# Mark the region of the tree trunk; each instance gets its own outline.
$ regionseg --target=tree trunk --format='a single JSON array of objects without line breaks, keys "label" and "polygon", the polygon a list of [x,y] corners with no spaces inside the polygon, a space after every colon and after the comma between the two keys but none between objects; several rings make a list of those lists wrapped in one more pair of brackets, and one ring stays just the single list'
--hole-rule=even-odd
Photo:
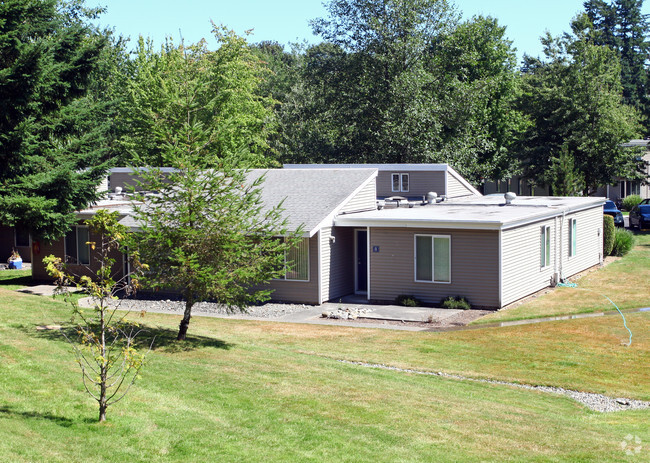
[{"label": "tree trunk", "polygon": [[191,297],[186,297],[186,304],[183,318],[179,326],[179,330],[177,338],[180,341],[185,340],[187,331],[189,326],[191,315],[191,309],[193,305],[193,301]]},{"label": "tree trunk", "polygon": [[106,421],[106,413],[107,405],[104,403],[100,402],[99,407],[99,422],[103,422]]}]

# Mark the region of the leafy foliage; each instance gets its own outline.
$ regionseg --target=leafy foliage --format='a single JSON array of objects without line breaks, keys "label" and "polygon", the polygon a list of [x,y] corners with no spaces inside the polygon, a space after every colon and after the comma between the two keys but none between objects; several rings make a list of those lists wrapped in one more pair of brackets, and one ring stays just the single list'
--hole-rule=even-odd
[{"label": "leafy foliage", "polygon": [[[525,57],[526,62],[519,107],[530,119],[532,123],[521,140],[521,153],[525,176],[542,184],[555,184],[565,189],[568,185],[561,186],[569,177],[574,185],[569,190],[579,183],[583,184],[583,194],[589,194],[599,186],[613,183],[620,177],[633,178],[636,174],[636,154],[620,146],[638,134],[638,115],[634,109],[621,103],[620,67],[616,53],[607,47],[592,45],[577,20],[574,24],[574,35],[566,34],[559,39],[547,35],[542,41],[545,47],[546,61]],[[562,158],[565,180],[559,181],[557,163]],[[573,167],[567,170],[572,161]]]},{"label": "leafy foliage", "polygon": [[396,297],[395,303],[398,305],[408,307],[416,307],[421,305],[421,301],[416,298],[415,296],[409,295],[400,295]]},{"label": "leafy foliage", "polygon": [[450,296],[442,300],[441,304],[444,308],[448,309],[463,310],[467,310],[471,309],[471,305],[466,298],[458,296],[456,297]]},{"label": "leafy foliage", "polygon": [[299,72],[297,82],[280,110],[282,147],[286,150],[285,160],[294,162],[393,163],[449,162],[471,179],[499,174],[512,166],[510,145],[523,126],[523,120],[512,105],[516,92],[515,55],[502,27],[492,18],[477,17],[460,24],[456,14],[446,1],[438,0],[392,0],[384,2],[365,0],[334,0],[328,3],[329,17],[313,21],[314,32],[321,35],[325,41],[306,50],[303,60],[296,61]]},{"label": "leafy foliage", "polygon": [[0,111],[0,222],[6,225],[18,225],[30,229],[34,237],[49,239],[62,237],[74,219],[72,212],[85,206],[96,197],[95,188],[107,170],[105,152],[102,148],[106,127],[88,126],[87,120],[98,120],[93,115],[99,108],[93,104],[77,104],[87,92],[91,75],[106,44],[106,38],[92,29],[86,22],[99,11],[84,9],[79,1],[59,4],[56,0],[11,0],[0,3],[0,96],[2,100]]},{"label": "leafy foliage", "polygon": [[635,235],[631,231],[620,228],[617,228],[615,231],[613,246],[612,250],[610,255],[619,256],[619,257],[624,256],[635,246],[636,242]]},{"label": "leafy foliage", "polygon": [[629,195],[622,200],[622,207],[624,210],[629,211],[637,205],[642,201],[642,198],[638,195]]},{"label": "leafy foliage", "polygon": [[[44,259],[48,273],[57,280],[57,294],[63,294],[73,309],[73,321],[79,320],[74,329],[79,342],[74,342],[69,334],[63,333],[75,352],[87,393],[99,403],[99,421],[105,421],[107,408],[121,400],[127,393],[136,380],[139,372],[144,364],[145,356],[137,350],[134,344],[135,339],[142,331],[137,324],[126,320],[129,311],[117,313],[120,304],[111,304],[118,293],[129,295],[136,291],[139,286],[139,276],[147,267],[140,263],[137,253],[131,253],[130,264],[131,273],[115,280],[116,257],[125,252],[126,228],[117,223],[117,212],[110,213],[105,210],[98,210],[93,218],[86,221],[90,231],[97,240],[89,242],[95,261],[90,265],[84,267],[84,274],[80,276],[71,273],[62,259],[51,255]],[[91,298],[94,310],[92,316],[79,308],[76,300],[71,298],[69,290],[71,284]]]},{"label": "leafy foliage", "polygon": [[603,255],[607,256],[611,255],[614,246],[614,242],[616,230],[613,217],[609,215],[604,215],[603,220]]},{"label": "leafy foliage", "polygon": [[140,38],[134,62],[133,78],[128,81],[128,93],[122,114],[131,131],[122,138],[123,149],[130,154],[130,163],[135,165],[170,166],[173,162],[169,147],[182,143],[178,135],[189,117],[193,125],[202,127],[204,142],[209,144],[208,155],[200,161],[204,168],[217,166],[222,158],[237,156],[250,165],[267,166],[273,161],[265,157],[269,150],[268,139],[275,129],[273,107],[275,103],[272,98],[260,96],[258,91],[268,70],[247,44],[246,39],[223,27],[214,25],[213,31],[220,45],[216,51],[209,51],[204,41],[191,45],[180,44],[176,46],[169,40],[159,52],[154,52],[152,43]]}]

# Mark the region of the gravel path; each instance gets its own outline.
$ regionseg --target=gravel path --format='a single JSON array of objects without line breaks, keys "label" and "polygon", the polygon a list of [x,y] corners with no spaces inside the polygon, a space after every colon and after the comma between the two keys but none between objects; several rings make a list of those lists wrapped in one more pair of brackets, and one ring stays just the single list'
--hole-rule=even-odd
[{"label": "gravel path", "polygon": [[[276,304],[270,303],[259,306],[252,306],[247,308],[246,312],[228,312],[227,308],[220,304],[208,302],[201,302],[194,305],[192,309],[192,315],[208,315],[231,316],[235,318],[242,316],[273,319],[281,317],[292,313],[301,312],[312,308],[312,306],[300,304]],[[168,313],[183,314],[185,307],[184,301],[178,301],[167,299],[153,300],[155,299],[121,299],[123,300],[111,301],[112,304],[119,304],[120,309],[137,312],[144,311],[155,313]],[[87,297],[79,301],[80,306],[89,307]]]},{"label": "gravel path", "polygon": [[635,409],[643,409],[650,408],[650,402],[623,398],[614,398],[600,394],[583,392],[564,389],[559,387],[541,386],[533,386],[529,385],[495,380],[471,378],[442,372],[432,372],[417,370],[400,368],[386,365],[344,360],[338,360],[338,362],[372,368],[396,371],[416,374],[436,376],[460,380],[494,384],[510,386],[524,389],[541,391],[556,394],[565,395],[581,403],[592,410],[600,412],[611,412]]}]

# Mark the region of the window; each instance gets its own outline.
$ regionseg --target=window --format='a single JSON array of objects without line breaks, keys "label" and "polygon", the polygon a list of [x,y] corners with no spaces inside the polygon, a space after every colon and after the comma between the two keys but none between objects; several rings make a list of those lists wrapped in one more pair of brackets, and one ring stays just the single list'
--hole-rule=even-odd
[{"label": "window", "polygon": [[633,195],[640,195],[640,181],[627,181],[625,187],[625,192],[626,196]]},{"label": "window", "polygon": [[450,243],[451,239],[449,236],[429,235],[415,235],[415,280],[419,282],[450,283]]},{"label": "window", "polygon": [[66,262],[73,264],[82,264],[86,265],[90,264],[90,246],[87,244],[89,240],[88,227],[75,226],[65,235],[65,246]]},{"label": "window", "polygon": [[409,173],[392,173],[392,192],[409,192]]},{"label": "window", "polygon": [[285,271],[284,280],[309,281],[309,238],[303,238],[299,244],[286,251],[285,256]]},{"label": "window", "polygon": [[551,239],[550,226],[542,226],[541,229],[541,237],[540,241],[541,245],[541,266],[542,268],[550,266],[551,256]]},{"label": "window", "polygon": [[577,243],[577,219],[573,218],[569,220],[569,257],[572,257],[576,255]]},{"label": "window", "polygon": [[30,236],[28,231],[24,228],[20,227],[16,227],[14,230],[15,236],[15,247],[30,247]]}]

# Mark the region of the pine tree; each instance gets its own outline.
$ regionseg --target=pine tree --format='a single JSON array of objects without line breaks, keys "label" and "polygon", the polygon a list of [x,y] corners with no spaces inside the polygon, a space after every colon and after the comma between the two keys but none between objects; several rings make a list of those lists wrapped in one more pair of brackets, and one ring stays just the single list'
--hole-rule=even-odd
[{"label": "pine tree", "polygon": [[106,39],[91,29],[84,21],[98,12],[85,10],[79,2],[59,3],[55,0],[9,0],[0,2],[0,147],[0,222],[4,225],[21,225],[30,229],[34,237],[48,239],[61,237],[74,219],[73,211],[84,207],[96,197],[96,186],[106,170],[100,147],[102,133],[89,130],[84,125],[95,108],[75,103],[86,94],[90,76],[106,43]]}]

